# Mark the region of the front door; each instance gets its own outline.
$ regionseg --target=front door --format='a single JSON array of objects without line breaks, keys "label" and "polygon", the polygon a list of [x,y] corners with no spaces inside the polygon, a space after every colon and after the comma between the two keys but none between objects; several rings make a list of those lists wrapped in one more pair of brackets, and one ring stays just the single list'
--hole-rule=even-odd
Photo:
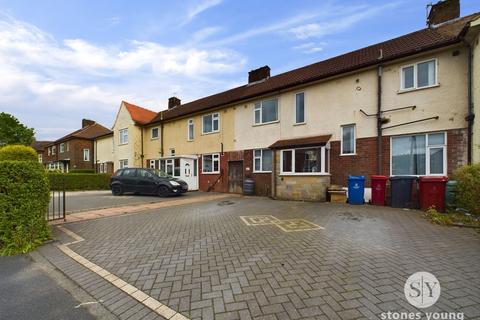
[{"label": "front door", "polygon": [[229,192],[232,193],[242,193],[243,191],[243,161],[230,161],[229,164],[228,171],[229,173],[228,178]]},{"label": "front door", "polygon": [[181,174],[180,178],[185,181],[188,185],[188,189],[191,190],[198,190],[198,176],[197,159],[185,158],[181,158]]}]

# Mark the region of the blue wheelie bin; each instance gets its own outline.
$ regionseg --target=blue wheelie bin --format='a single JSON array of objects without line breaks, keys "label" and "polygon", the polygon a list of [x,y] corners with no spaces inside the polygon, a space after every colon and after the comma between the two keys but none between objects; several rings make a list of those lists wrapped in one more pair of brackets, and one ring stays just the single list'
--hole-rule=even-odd
[{"label": "blue wheelie bin", "polygon": [[359,205],[364,204],[365,179],[365,177],[363,176],[349,176],[348,179],[348,203],[354,205]]}]

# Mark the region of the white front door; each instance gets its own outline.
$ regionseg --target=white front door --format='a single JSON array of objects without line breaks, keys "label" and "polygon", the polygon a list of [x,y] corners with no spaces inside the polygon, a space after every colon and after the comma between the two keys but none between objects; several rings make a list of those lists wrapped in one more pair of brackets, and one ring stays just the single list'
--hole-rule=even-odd
[{"label": "white front door", "polygon": [[191,190],[198,190],[198,170],[197,166],[198,160],[196,159],[185,158],[181,158],[181,171],[180,178],[185,181],[188,185],[188,189]]}]

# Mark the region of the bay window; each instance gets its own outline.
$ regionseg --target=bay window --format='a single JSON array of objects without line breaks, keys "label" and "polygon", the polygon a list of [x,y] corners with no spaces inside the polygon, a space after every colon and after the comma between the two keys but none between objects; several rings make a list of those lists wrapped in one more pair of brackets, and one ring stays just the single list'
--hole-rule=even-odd
[{"label": "bay window", "polygon": [[392,152],[391,159],[391,175],[446,175],[446,136],[444,132],[441,133],[435,133],[416,135],[391,137],[391,148]]},{"label": "bay window", "polygon": [[411,65],[405,66],[401,68],[401,90],[405,90],[421,88],[437,85],[437,60],[435,59],[422,62]]},{"label": "bay window", "polygon": [[255,103],[254,114],[254,124],[263,124],[278,121],[278,99],[271,99],[269,100],[265,100]]},{"label": "bay window", "polygon": [[328,153],[325,146],[320,146],[318,147],[299,148],[293,149],[281,150],[281,174],[297,174],[301,175],[324,174],[328,173]]},{"label": "bay window", "polygon": [[258,149],[253,151],[254,153],[254,172],[271,172],[272,170],[273,153],[272,150],[268,149]]},{"label": "bay window", "polygon": [[202,158],[202,172],[205,173],[219,173],[220,171],[220,157],[219,152],[215,154],[203,155]]}]

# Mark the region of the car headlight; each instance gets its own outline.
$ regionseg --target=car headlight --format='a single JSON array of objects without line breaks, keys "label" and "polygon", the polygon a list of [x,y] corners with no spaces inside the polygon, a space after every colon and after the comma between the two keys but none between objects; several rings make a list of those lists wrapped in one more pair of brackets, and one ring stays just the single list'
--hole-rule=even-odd
[{"label": "car headlight", "polygon": [[178,182],[174,181],[169,181],[169,183],[173,186],[180,186],[180,184]]}]

